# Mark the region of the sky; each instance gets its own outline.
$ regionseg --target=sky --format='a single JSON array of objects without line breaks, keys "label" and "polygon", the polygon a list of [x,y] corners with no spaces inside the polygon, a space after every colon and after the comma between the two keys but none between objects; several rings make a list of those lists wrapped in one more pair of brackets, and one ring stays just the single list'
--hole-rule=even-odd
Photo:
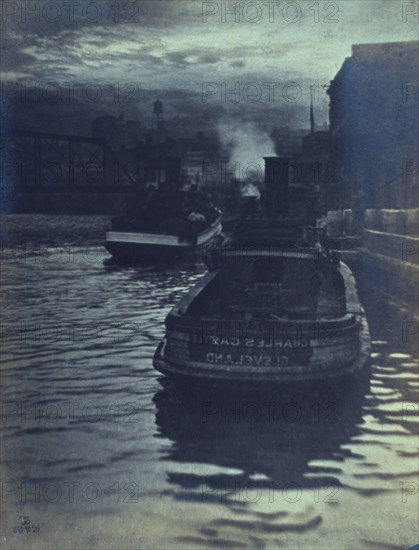
[{"label": "sky", "polygon": [[[135,89],[160,90],[180,90],[207,103],[226,103],[238,99],[234,94],[225,94],[226,90],[239,90],[239,101],[291,104],[297,102],[308,104],[311,84],[319,89],[319,110],[327,112],[324,88],[337,72],[346,57],[351,56],[351,44],[418,40],[418,24],[417,3],[395,0],[341,0],[334,2],[318,2],[302,0],[295,2],[203,2],[196,0],[155,0],[128,2],[112,0],[91,1],[54,0],[56,1],[1,2],[2,49],[1,54],[2,83],[11,82],[68,85],[94,83],[98,86],[113,85],[125,94],[135,94]],[[232,13],[235,4],[239,11]]]}]

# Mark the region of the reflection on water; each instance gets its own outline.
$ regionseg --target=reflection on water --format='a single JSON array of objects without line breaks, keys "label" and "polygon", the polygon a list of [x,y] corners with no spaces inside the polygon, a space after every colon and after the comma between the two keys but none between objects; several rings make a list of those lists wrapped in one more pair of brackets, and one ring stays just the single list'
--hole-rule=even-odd
[{"label": "reflection on water", "polygon": [[[418,480],[417,476],[418,364],[411,354],[412,342],[402,337],[401,320],[368,300],[368,311],[374,342],[370,368],[355,380],[320,389],[283,389],[262,399],[251,394],[232,397],[201,393],[187,395],[152,369],[152,355],[164,331],[163,320],[174,303],[204,272],[203,266],[190,264],[167,267],[131,268],[103,265],[107,254],[100,248],[104,219],[91,219],[14,216],[3,218],[3,263],[1,284],[2,392],[2,522],[0,538],[2,548],[317,548],[403,548],[417,541]],[[40,531],[28,532],[22,516]],[[30,243],[22,255],[21,243]]]},{"label": "reflection on water", "polygon": [[315,460],[333,460],[342,461],[351,455],[351,450],[340,447],[360,432],[359,425],[362,419],[362,410],[369,382],[367,373],[342,391],[335,387],[325,388],[316,392],[291,390],[274,393],[265,401],[251,395],[218,399],[212,394],[197,397],[186,396],[171,383],[161,382],[166,386],[154,396],[157,407],[156,420],[161,437],[171,439],[174,444],[166,456],[175,462],[211,464],[231,469],[235,472],[228,474],[200,475],[193,472],[170,474],[169,481],[178,484],[183,490],[207,485],[221,493],[239,487],[251,486],[257,475],[257,486],[263,489],[282,489],[294,484],[301,489],[339,484],[339,468],[311,468],[309,462]]}]

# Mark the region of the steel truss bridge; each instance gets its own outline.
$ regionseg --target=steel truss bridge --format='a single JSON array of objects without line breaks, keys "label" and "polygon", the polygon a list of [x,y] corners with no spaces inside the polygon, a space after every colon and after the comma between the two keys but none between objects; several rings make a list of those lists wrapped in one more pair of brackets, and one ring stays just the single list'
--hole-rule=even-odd
[{"label": "steel truss bridge", "polygon": [[11,150],[11,169],[14,181],[18,191],[25,192],[113,192],[134,190],[139,180],[139,168],[138,163],[124,163],[103,139],[74,135],[18,130],[12,130],[10,134]]}]

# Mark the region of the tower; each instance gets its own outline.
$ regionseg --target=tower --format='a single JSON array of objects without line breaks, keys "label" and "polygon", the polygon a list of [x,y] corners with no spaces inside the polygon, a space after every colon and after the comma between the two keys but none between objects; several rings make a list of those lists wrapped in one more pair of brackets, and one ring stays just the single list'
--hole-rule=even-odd
[{"label": "tower", "polygon": [[161,137],[160,132],[161,120],[161,116],[163,113],[163,105],[160,100],[156,100],[153,104],[153,114],[156,120],[157,140],[157,181],[158,187],[160,187],[161,179]]}]

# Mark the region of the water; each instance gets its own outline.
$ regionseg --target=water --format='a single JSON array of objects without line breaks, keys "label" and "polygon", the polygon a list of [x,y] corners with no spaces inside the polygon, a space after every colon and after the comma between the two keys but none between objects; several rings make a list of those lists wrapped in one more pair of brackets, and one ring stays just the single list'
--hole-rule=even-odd
[{"label": "water", "polygon": [[7,216],[2,218],[3,263],[1,284],[2,390],[2,504],[1,547],[9,549],[34,548],[217,548],[402,549],[418,541],[417,419],[418,362],[410,354],[412,339],[397,316],[386,314],[369,299],[368,311],[374,344],[370,368],[351,385],[312,392],[279,393],[265,402],[248,397],[240,401],[197,395],[186,397],[152,369],[152,355],[164,331],[163,319],[178,298],[204,274],[204,266],[191,264],[149,269],[105,266],[106,252],[100,245],[107,218]]}]

